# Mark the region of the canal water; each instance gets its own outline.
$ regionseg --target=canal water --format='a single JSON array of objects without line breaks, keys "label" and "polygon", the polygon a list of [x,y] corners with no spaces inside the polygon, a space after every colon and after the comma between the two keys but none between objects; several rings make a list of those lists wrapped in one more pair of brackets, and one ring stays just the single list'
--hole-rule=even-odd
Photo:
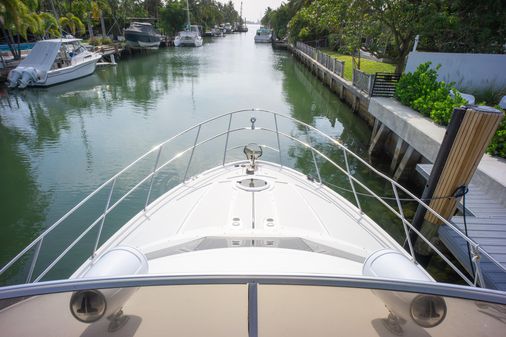
[{"label": "canal water", "polygon": [[[370,133],[368,126],[287,52],[273,49],[271,45],[255,44],[253,40],[255,29],[252,25],[249,33],[231,35],[206,41],[202,48],[169,48],[119,60],[117,66],[100,69],[88,77],[48,88],[27,89],[22,91],[3,91],[0,104],[0,266],[4,264],[18,252],[87,195],[117,172],[157,144],[192,125],[223,113],[246,108],[263,108],[293,117],[314,126],[338,140],[368,161],[367,150]],[[45,240],[34,274],[40,273],[79,234],[103,211],[108,189],[74,219],[62,224],[59,237]],[[361,197],[361,203],[365,210],[401,243],[404,231],[399,221],[373,198]],[[311,153],[296,144],[286,145],[282,143],[282,158],[284,162],[315,177],[317,173]],[[354,202],[348,180],[333,167],[320,160],[322,180]],[[118,210],[105,224],[101,243],[138,210],[127,205],[146,197],[129,196],[123,211]],[[89,252],[89,244],[76,247],[77,253],[62,260],[48,278],[67,276]],[[391,194],[390,186],[352,161],[352,172],[380,195]],[[185,165],[180,164],[157,177],[154,194],[159,194],[181,181]],[[338,161],[341,152],[335,151],[318,136],[293,125],[292,135],[303,136],[322,150],[330,150],[330,156]],[[8,281],[22,282],[26,276],[32,252],[7,275]],[[126,192],[134,183],[128,179],[117,184],[115,191]],[[191,175],[206,166],[198,159],[194,159]],[[210,147],[206,151],[222,153],[222,145]],[[149,172],[153,164],[152,160],[141,171]],[[405,204],[408,215],[413,209]],[[385,170],[379,162],[374,164]],[[57,253],[51,252],[58,246]]]}]

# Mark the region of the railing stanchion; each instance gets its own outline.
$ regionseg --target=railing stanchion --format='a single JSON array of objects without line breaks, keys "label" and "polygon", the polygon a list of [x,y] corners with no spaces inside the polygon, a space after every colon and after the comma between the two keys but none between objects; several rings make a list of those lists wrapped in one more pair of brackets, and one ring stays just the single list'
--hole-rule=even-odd
[{"label": "railing stanchion", "polygon": [[317,163],[315,153],[312,144],[311,139],[309,133],[309,129],[306,125],[306,133],[308,140],[308,144],[311,151],[313,161],[316,171],[318,177],[318,181],[321,185],[322,183],[322,181],[319,168]]},{"label": "railing stanchion", "polygon": [[229,139],[230,129],[231,128],[232,114],[230,114],[229,119],[229,121],[227,131],[225,144],[224,148],[223,159],[222,165],[224,166],[225,164],[227,151]]},{"label": "railing stanchion", "polygon": [[41,248],[44,238],[43,236],[37,244],[32,262],[30,268],[27,278],[25,283],[30,283],[33,273]]},{"label": "railing stanchion", "polygon": [[202,124],[200,124],[198,128],[196,136],[194,142],[190,156],[185,172],[183,180],[184,183],[186,180],[189,169],[194,153],[195,148],[197,143],[201,128]]},{"label": "railing stanchion", "polygon": [[414,261],[416,259],[413,247],[410,236],[409,230],[406,224],[407,219],[406,221],[403,211],[402,205],[399,198],[397,189],[394,183],[392,181],[391,183],[392,187],[395,197],[401,218],[401,219],[406,237],[406,238],[409,248],[410,253]]},{"label": "railing stanchion", "polygon": [[282,162],[282,158],[280,146],[279,130],[278,126],[277,115],[276,113],[272,114],[274,115],[275,127],[277,140],[278,150],[279,158],[279,162],[280,166],[283,166]]},{"label": "railing stanchion", "polygon": [[115,184],[117,179],[115,178],[112,183],[107,202],[103,213],[101,222],[97,236],[95,244],[93,249],[92,256],[94,258],[100,239],[103,227],[106,217],[110,203],[111,198],[114,190]]},{"label": "railing stanchion", "polygon": [[343,151],[345,160],[346,169],[349,181],[355,198],[357,206],[359,209],[362,214],[362,209],[359,200],[353,181],[353,180],[351,177],[351,173],[348,160],[347,153],[345,149],[343,147]]},{"label": "railing stanchion", "polygon": [[163,149],[163,145],[162,144],[159,148],[156,159],[154,167],[152,173],[151,182],[150,180],[150,185],[147,196],[146,201],[144,207],[144,212],[146,211],[147,205],[148,205],[154,182],[155,175],[157,170],[160,157],[162,149]]}]

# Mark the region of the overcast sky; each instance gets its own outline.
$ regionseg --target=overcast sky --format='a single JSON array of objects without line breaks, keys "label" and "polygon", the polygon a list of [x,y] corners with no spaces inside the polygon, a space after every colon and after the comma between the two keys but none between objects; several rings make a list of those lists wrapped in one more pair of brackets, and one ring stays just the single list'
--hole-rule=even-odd
[{"label": "overcast sky", "polygon": [[[278,7],[284,1],[280,0],[242,0],[243,4],[243,17],[246,17],[247,20],[254,21],[258,20],[262,18],[266,8],[269,6],[274,9]],[[234,4],[235,9],[240,13],[241,0],[232,0]],[[227,3],[229,0],[218,0],[223,3]]]}]

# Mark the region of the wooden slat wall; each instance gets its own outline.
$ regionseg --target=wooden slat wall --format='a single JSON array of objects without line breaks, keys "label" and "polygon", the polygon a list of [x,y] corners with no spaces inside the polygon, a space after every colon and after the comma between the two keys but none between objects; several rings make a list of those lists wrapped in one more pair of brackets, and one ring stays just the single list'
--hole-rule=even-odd
[{"label": "wooden slat wall", "polygon": [[[457,188],[463,185],[468,185],[497,127],[503,116],[501,113],[492,113],[475,109],[468,109],[451,150],[434,193],[434,197],[447,196],[453,195]],[[448,220],[454,213],[458,199],[454,198],[440,199],[431,201],[430,206],[438,213]],[[442,224],[432,213],[427,212],[425,219],[431,223],[436,224]]]},{"label": "wooden slat wall", "polygon": [[395,92],[395,85],[399,80],[401,75],[394,73],[380,73],[376,73],[374,78],[373,87],[371,91],[371,96],[373,97],[377,96],[378,97],[393,97]]}]

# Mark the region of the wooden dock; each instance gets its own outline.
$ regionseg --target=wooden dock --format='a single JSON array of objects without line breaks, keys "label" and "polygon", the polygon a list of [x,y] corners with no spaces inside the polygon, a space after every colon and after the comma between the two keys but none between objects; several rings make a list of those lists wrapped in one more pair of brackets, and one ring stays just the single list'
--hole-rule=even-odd
[{"label": "wooden dock", "polygon": [[[485,282],[485,287],[495,289],[506,291],[506,207],[487,194],[487,191],[472,183],[468,187],[470,192],[466,195],[465,206],[465,210],[462,201],[458,203],[458,208],[461,212],[466,214],[467,232],[468,236],[473,240],[495,260],[502,266],[502,268],[486,257],[482,257],[480,263],[481,268]],[[466,270],[471,273],[472,271],[467,244],[460,236],[447,226],[444,225],[439,228],[439,236],[441,240],[450,251],[459,261]],[[432,168],[432,164],[417,164],[416,169],[424,178],[428,179]],[[465,233],[464,217],[460,215],[458,216],[453,216],[450,221],[460,230]]]}]

